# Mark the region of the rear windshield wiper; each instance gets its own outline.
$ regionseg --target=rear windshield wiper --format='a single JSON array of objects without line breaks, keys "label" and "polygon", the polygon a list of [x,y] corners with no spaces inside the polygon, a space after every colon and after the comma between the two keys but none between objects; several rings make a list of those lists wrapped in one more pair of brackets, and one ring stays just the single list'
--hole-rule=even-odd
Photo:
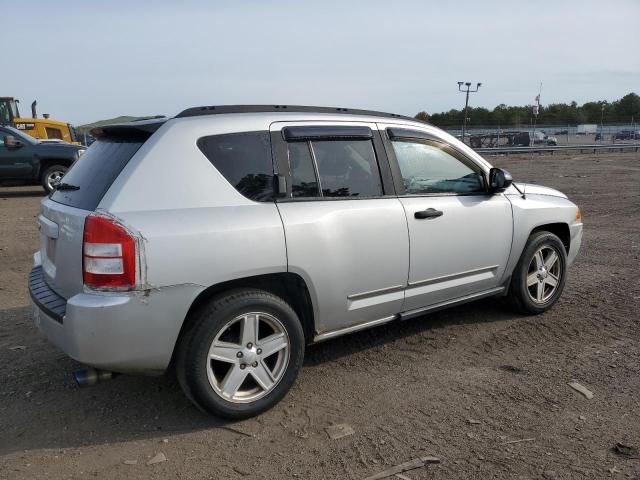
[{"label": "rear windshield wiper", "polygon": [[81,188],[78,186],[62,182],[58,184],[55,188],[57,190],[63,191],[67,190],[68,191],[73,191],[78,190]]}]

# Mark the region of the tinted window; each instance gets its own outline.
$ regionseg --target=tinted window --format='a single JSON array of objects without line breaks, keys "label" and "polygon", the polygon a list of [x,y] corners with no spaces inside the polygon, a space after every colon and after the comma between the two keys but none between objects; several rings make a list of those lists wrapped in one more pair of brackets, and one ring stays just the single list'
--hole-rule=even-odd
[{"label": "tinted window", "polygon": [[328,197],[334,197],[357,196],[361,197],[382,195],[381,181],[372,142],[368,140],[332,140],[330,141],[315,141],[311,142],[320,178],[320,183],[323,196]]},{"label": "tinted window", "polygon": [[273,166],[271,157],[270,138],[268,132],[248,132],[244,133],[229,134],[204,137],[198,140],[197,144],[200,149],[221,174],[241,193],[251,199],[258,201],[267,201],[273,199]]},{"label": "tinted window", "polygon": [[[289,143],[289,156],[292,178],[292,186],[293,196],[354,197],[366,197],[382,195],[382,185],[372,141],[368,140],[353,140],[325,140]],[[316,175],[312,159],[315,159],[320,183],[321,195],[318,191]]]},{"label": "tinted window", "polygon": [[392,144],[398,161],[407,194],[442,193],[468,193],[484,191],[484,185],[481,173],[463,162],[451,148],[440,142],[403,140],[394,140]]},{"label": "tinted window", "polygon": [[87,150],[83,156],[78,159],[64,177],[62,182],[81,187],[77,190],[54,191],[51,196],[52,200],[70,206],[87,210],[95,210],[105,193],[129,161],[141,146],[143,142],[124,142],[102,139],[93,143]]},{"label": "tinted window", "polygon": [[291,173],[292,189],[292,197],[312,197],[319,196],[318,185],[310,149],[308,142],[288,143],[288,154]]}]

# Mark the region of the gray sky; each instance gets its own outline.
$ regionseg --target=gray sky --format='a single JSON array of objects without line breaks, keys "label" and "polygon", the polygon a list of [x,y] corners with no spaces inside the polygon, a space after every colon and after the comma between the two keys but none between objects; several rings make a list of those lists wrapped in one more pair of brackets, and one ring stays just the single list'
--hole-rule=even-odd
[{"label": "gray sky", "polygon": [[412,115],[421,110],[436,112],[460,107],[465,98],[457,90],[457,81],[483,82],[480,92],[471,96],[471,105],[492,108],[498,104],[531,104],[542,80],[542,103],[616,99],[632,91],[640,93],[640,0],[594,1],[404,1],[194,1],[41,1],[17,2],[0,0],[3,22],[0,31],[0,45],[4,45],[0,79],[0,95],[19,97],[23,115],[28,114],[31,101],[37,98],[40,112],[78,125],[120,115],[175,114],[186,107],[207,104],[304,104],[367,108]]}]

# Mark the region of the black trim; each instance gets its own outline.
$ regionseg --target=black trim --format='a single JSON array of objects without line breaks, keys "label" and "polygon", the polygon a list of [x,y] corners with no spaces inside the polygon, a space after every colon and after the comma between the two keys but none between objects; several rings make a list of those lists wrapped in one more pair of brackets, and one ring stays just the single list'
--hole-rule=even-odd
[{"label": "black trim", "polygon": [[312,140],[356,140],[360,139],[364,140],[368,140],[373,138],[372,130],[368,127],[360,126],[293,126],[291,127],[283,127],[282,132],[283,138],[288,142],[298,142]]},{"label": "black trim", "polygon": [[41,266],[34,267],[29,276],[29,291],[32,299],[36,306],[52,319],[61,324],[66,313],[66,306],[67,302],[65,298],[61,296],[51,289],[45,280],[43,270]]},{"label": "black trim", "polygon": [[381,132],[375,129],[373,139],[374,149],[378,164],[379,170],[381,176],[384,196],[396,196],[397,193],[394,182],[394,174],[390,165],[390,161],[385,148]]},{"label": "black trim", "polygon": [[274,167],[274,174],[284,176],[286,180],[286,191],[284,195],[278,195],[278,200],[280,201],[287,198],[291,198],[292,194],[292,190],[290,170],[289,166],[287,144],[282,137],[281,132],[277,131],[270,131],[271,143],[272,159]]},{"label": "black trim", "polygon": [[189,108],[179,113],[175,118],[181,118],[206,115],[244,113],[316,113],[373,116],[387,118],[394,118],[426,123],[415,118],[391,113],[368,110],[355,109],[338,107],[303,106],[297,105],[221,105],[217,106],[202,106]]},{"label": "black trim", "polygon": [[392,127],[394,128],[386,128],[387,135],[390,140],[399,139],[423,139],[441,141],[442,143],[442,140],[435,136],[426,132],[416,130],[401,128]]}]

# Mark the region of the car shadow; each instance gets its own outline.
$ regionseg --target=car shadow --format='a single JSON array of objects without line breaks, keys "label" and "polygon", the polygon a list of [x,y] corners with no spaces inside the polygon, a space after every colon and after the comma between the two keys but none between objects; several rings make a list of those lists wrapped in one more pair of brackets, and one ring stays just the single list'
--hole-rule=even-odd
[{"label": "car shadow", "polygon": [[490,298],[427,314],[407,320],[397,320],[372,328],[356,332],[328,341],[308,346],[305,355],[305,365],[318,365],[324,362],[337,360],[344,357],[425,332],[438,330],[451,325],[486,323],[508,320],[514,320],[522,317],[514,313],[501,299]]},{"label": "car shadow", "polygon": [[[157,377],[118,376],[113,380],[87,388],[79,388],[72,379],[71,372],[81,366],[48,343],[32,325],[29,308],[0,310],[0,368],[5,378],[0,389],[0,455],[34,449],[63,449],[108,443],[151,439],[211,429],[220,429],[220,435],[247,435],[241,431],[252,421],[232,422],[213,417],[198,410],[184,395],[172,373]],[[465,324],[518,318],[494,300],[473,303],[403,322],[396,322],[308,347],[304,366],[318,366],[345,356],[427,331],[441,329],[453,324]],[[279,406],[262,415],[260,422],[277,423],[282,413]]]},{"label": "car shadow", "polygon": [[35,186],[33,190],[17,189],[10,189],[6,187],[2,187],[0,190],[0,198],[8,198],[31,197],[44,197],[46,194],[42,188],[36,188]]}]

